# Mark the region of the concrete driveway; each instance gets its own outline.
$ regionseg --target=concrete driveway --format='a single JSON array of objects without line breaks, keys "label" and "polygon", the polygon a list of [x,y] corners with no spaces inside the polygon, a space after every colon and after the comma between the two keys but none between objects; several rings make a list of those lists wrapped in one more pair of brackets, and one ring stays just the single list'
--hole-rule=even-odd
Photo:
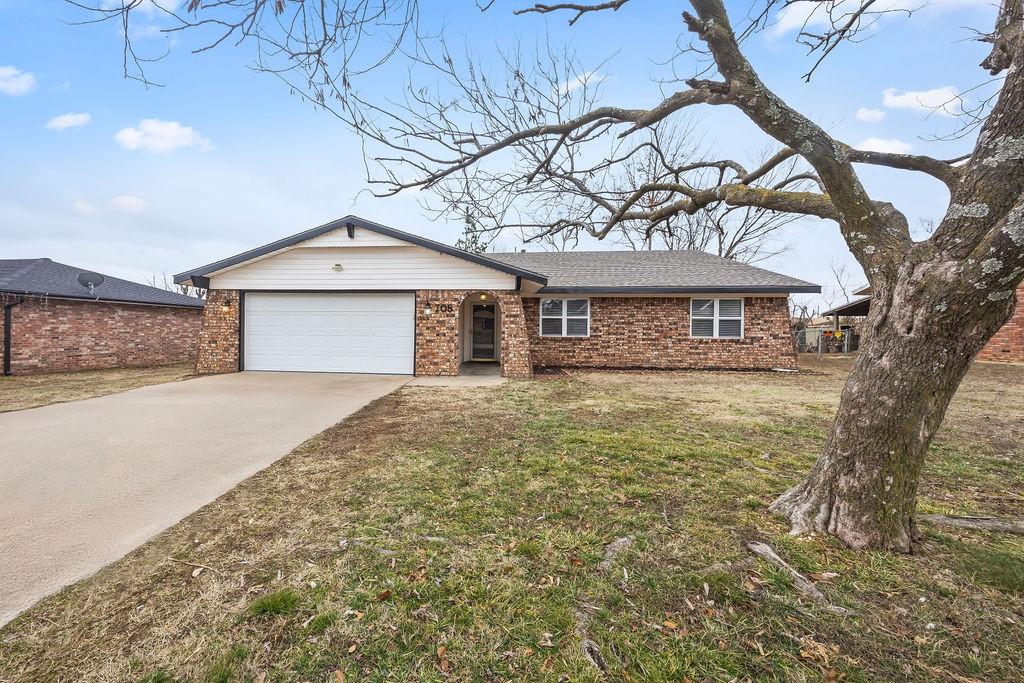
[{"label": "concrete driveway", "polygon": [[145,387],[113,395],[0,415],[0,625],[47,595],[102,568],[270,464],[306,440],[374,400],[409,382],[404,376],[245,372]]}]

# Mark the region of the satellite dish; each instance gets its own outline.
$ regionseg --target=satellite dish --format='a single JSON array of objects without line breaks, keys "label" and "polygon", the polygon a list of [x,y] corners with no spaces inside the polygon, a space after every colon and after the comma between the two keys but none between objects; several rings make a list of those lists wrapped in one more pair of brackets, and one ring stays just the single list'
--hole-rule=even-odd
[{"label": "satellite dish", "polygon": [[103,284],[105,279],[103,275],[98,273],[86,271],[79,274],[77,279],[80,285],[88,289],[91,296],[94,292],[95,288]]}]

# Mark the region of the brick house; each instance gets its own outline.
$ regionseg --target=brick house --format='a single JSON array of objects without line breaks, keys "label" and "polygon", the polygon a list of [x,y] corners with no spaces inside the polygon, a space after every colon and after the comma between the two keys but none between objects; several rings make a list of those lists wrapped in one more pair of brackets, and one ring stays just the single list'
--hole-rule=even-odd
[{"label": "brick house", "polygon": [[44,258],[34,259],[0,259],[0,302],[3,308],[3,326],[0,330],[0,346],[3,350],[3,374],[10,375],[154,365],[188,361],[195,358],[202,316],[203,300],[116,278],[103,276]]},{"label": "brick house", "polygon": [[[1024,363],[1024,305],[1019,304],[1024,298],[1024,282],[1016,289],[1016,299],[1018,303],[1010,320],[994,334],[987,344],[977,355],[977,360],[1016,363]],[[871,303],[871,286],[866,286],[853,292],[860,298],[826,312],[824,316],[832,317],[834,321],[833,327],[837,327],[839,318],[860,317],[867,316]]]},{"label": "brick house", "polygon": [[526,377],[543,367],[756,369],[793,368],[797,364],[790,335],[788,297],[791,292],[819,292],[817,285],[698,251],[649,252],[471,253],[352,216],[347,217],[178,275],[174,281],[209,289],[197,361],[198,372],[211,373],[250,370],[456,375],[465,372],[495,371],[510,377]]}]

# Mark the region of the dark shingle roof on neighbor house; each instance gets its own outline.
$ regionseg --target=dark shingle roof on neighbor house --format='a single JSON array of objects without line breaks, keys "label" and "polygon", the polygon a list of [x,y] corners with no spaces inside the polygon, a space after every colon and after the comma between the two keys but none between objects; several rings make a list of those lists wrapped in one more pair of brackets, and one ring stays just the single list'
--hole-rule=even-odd
[{"label": "dark shingle roof on neighbor house", "polygon": [[78,281],[79,275],[88,271],[43,258],[31,259],[0,259],[0,293],[111,302],[198,308],[203,307],[204,303],[201,299],[105,275],[102,284],[95,287],[92,293]]},{"label": "dark shingle roof on neighbor house", "polygon": [[476,254],[354,216],[350,215],[230,257],[175,275],[175,282],[208,286],[208,278],[212,274],[299,244],[324,234],[347,227],[351,238],[356,227],[392,237],[435,251],[515,275],[542,285],[542,293],[614,293],[645,294],[668,293],[819,293],[821,286],[801,280],[699,251],[593,251],[492,253]]},{"label": "dark shingle roof on neighbor house", "polygon": [[592,251],[489,253],[490,258],[524,269],[544,274],[549,280],[541,292],[558,293],[609,293],[625,291],[631,293],[697,293],[771,293],[820,292],[820,286],[805,281],[696,250],[676,250],[672,251]]}]

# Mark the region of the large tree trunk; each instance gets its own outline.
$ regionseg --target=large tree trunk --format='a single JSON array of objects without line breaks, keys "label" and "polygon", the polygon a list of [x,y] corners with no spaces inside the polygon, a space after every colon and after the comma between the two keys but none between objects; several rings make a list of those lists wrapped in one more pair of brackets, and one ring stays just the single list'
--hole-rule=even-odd
[{"label": "large tree trunk", "polygon": [[792,523],[792,533],[825,532],[834,535],[852,547],[910,552],[916,534],[915,513],[918,480],[931,439],[942,421],[950,401],[978,351],[1013,312],[1013,300],[994,304],[966,290],[943,285],[926,289],[908,284],[894,288],[896,293],[875,292],[860,352],[841,396],[838,412],[823,452],[805,480],[773,503],[772,510],[786,515]]}]

